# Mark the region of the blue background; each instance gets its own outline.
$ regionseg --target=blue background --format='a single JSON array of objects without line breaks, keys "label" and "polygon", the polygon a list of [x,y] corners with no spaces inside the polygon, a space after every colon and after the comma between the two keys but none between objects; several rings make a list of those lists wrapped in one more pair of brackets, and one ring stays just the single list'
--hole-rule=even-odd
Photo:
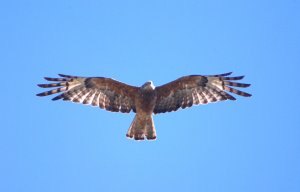
[{"label": "blue background", "polygon": [[[157,191],[251,192],[280,191],[295,192],[300,190],[300,101],[299,81],[300,47],[300,2],[296,0],[284,0],[222,1],[218,0],[202,1],[191,0],[177,1],[165,0],[137,1],[131,0],[91,1],[14,1],[1,1],[0,12],[1,113],[0,144],[0,191],[32,192],[89,191]],[[195,74],[214,74],[233,71],[235,75],[247,75],[243,81],[253,85],[244,91],[254,94],[251,98],[238,97],[237,101],[222,102],[154,116],[158,137],[156,141],[138,142],[126,139],[125,134],[135,114],[110,113],[99,109],[63,101],[53,102],[48,98],[38,98],[34,94],[44,91],[35,84],[44,83],[43,76],[55,77],[57,73],[86,76],[98,76],[111,77],[129,84],[139,86],[149,79],[156,85],[161,85],[184,75]]]}]

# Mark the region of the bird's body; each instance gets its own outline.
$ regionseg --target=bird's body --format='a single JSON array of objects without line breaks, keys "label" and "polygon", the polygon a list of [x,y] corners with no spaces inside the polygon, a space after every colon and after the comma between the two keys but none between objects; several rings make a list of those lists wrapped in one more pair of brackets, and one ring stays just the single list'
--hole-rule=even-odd
[{"label": "bird's body", "polygon": [[152,114],[156,103],[157,97],[156,93],[155,88],[152,82],[146,82],[139,90],[137,96],[137,97],[135,100],[136,106],[137,104],[136,110],[137,108],[137,113],[146,114]]},{"label": "bird's body", "polygon": [[136,140],[143,140],[145,136],[146,138],[152,140],[156,138],[156,132],[152,115],[155,107],[157,98],[157,94],[154,86],[152,82],[150,81],[149,81],[139,88],[138,94],[137,94],[135,99],[136,111],[136,115],[126,135],[126,136],[130,138],[134,138]]},{"label": "bird's body", "polygon": [[47,84],[39,84],[41,88],[56,87],[61,87],[56,89],[37,94],[39,96],[45,96],[61,92],[63,93],[53,98],[53,100],[61,99],[96,106],[114,112],[118,112],[129,113],[131,110],[136,113],[135,117],[126,135],[128,137],[137,140],[149,139],[150,140],[156,139],[156,132],[152,116],[154,114],[176,111],[180,108],[190,107],[196,105],[225,100],[236,100],[233,96],[225,92],[226,91],[248,97],[252,95],[235,89],[228,86],[243,87],[248,87],[250,84],[237,83],[229,81],[241,80],[244,76],[232,77],[226,77],[232,73],[224,73],[226,74],[213,75],[209,76],[197,75],[184,76],[176,80],[161,86],[155,87],[151,81],[147,82],[140,87],[132,86],[109,78],[101,77],[83,77],[64,75],[59,75],[63,78],[44,78],[49,81],[56,81],[59,83]]}]

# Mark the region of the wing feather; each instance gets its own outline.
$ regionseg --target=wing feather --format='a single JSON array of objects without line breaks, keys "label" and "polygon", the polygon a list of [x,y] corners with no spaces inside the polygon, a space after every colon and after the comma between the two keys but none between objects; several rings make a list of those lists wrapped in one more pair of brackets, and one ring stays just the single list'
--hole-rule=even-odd
[{"label": "wing feather", "polygon": [[157,98],[156,105],[154,110],[154,114],[175,111],[181,108],[191,107],[193,105],[205,104],[219,101],[230,100],[235,100],[237,99],[228,93],[233,93],[241,96],[250,97],[251,94],[232,88],[233,87],[238,87],[245,88],[250,86],[250,84],[231,82],[232,81],[240,80],[244,78],[244,76],[228,77],[231,73],[227,73],[215,75],[195,75],[185,76],[164,85],[156,87],[157,94]]},{"label": "wing feather", "polygon": [[232,72],[228,72],[228,73],[219,74],[215,75],[206,75],[206,77],[221,77],[228,76],[232,74]]},{"label": "wing feather", "polygon": [[39,87],[46,88],[51,88],[56,87],[55,89],[37,94],[37,96],[46,96],[51,95],[57,93],[61,93],[53,98],[52,100],[58,100],[62,99],[66,101],[71,101],[88,105],[97,106],[104,109],[108,110],[108,111],[128,113],[132,110],[135,112],[136,111],[134,102],[138,87],[131,86],[121,82],[114,80],[110,78],[100,77],[83,77],[67,75],[59,74],[60,78],[55,78],[45,77],[46,80],[51,81],[56,81],[55,83],[45,84],[38,84]]}]

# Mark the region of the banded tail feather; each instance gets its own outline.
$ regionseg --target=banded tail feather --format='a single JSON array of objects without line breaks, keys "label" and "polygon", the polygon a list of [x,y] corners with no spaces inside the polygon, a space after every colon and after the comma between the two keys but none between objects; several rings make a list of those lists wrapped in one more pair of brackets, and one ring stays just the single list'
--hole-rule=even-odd
[{"label": "banded tail feather", "polygon": [[152,115],[142,115],[136,114],[133,121],[130,126],[126,135],[129,139],[130,138],[137,140],[142,140],[146,139],[151,140],[155,140],[156,138],[156,132]]}]

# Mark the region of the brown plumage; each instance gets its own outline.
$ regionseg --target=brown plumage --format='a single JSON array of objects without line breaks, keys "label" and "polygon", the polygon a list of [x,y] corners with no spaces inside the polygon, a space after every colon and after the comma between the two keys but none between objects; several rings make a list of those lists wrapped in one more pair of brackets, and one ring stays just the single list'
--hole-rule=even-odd
[{"label": "brown plumage", "polygon": [[250,97],[251,94],[232,88],[237,87],[245,88],[250,86],[250,84],[239,83],[230,81],[242,80],[244,76],[228,77],[231,73],[204,76],[202,75],[195,75],[185,76],[164,85],[155,88],[150,80],[140,87],[132,86],[109,78],[101,77],[81,77],[58,74],[62,78],[53,78],[45,77],[46,80],[57,82],[50,84],[37,84],[43,88],[49,88],[56,87],[55,89],[37,94],[37,96],[44,96],[61,93],[51,100],[57,100],[61,99],[99,107],[108,111],[128,113],[131,111],[137,113],[126,135],[128,137],[137,140],[149,139],[150,140],[156,139],[156,132],[152,116],[153,112],[155,114],[175,111],[181,108],[191,107],[191,106],[226,100],[237,100],[227,92],[233,93],[241,96]]}]

